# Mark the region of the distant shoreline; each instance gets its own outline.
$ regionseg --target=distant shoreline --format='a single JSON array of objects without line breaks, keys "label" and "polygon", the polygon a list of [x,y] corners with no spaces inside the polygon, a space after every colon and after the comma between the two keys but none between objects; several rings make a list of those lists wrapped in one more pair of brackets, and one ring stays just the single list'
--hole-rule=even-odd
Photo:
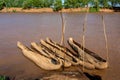
[{"label": "distant shoreline", "polygon": [[[50,12],[54,12],[52,8],[35,8],[27,9],[17,8],[11,7],[13,8],[5,8],[1,10],[0,11],[2,13],[17,13],[15,12],[19,13],[17,12],[30,13],[37,13]],[[72,12],[86,12],[87,10],[87,8],[71,8],[67,9],[63,9],[58,12],[62,12],[60,11],[64,12],[69,12],[67,13]],[[114,10],[110,9],[100,9],[99,12],[116,12]]]}]

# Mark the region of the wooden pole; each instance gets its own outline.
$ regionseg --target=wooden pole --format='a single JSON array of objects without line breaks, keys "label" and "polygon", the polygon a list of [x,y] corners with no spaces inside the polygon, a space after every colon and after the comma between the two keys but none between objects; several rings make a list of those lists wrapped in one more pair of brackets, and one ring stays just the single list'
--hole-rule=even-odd
[{"label": "wooden pole", "polygon": [[104,33],[105,43],[106,48],[107,58],[108,66],[109,64],[109,58],[108,45],[108,41],[107,37],[106,28],[104,20],[104,16],[102,14],[102,20]]},{"label": "wooden pole", "polygon": [[86,28],[87,24],[86,26],[87,20],[88,8],[87,6],[87,11],[85,17],[83,25],[83,38],[82,36],[83,42],[82,40],[83,48],[83,57],[82,55],[83,59],[83,72],[84,70],[84,60],[85,62],[84,58],[85,48],[85,36]]},{"label": "wooden pole", "polygon": [[65,29],[65,25],[64,21],[63,14],[64,13],[60,12],[62,23],[62,34],[61,41],[61,45],[65,46],[63,45],[66,45],[64,43],[64,39]]},{"label": "wooden pole", "polygon": [[[65,32],[65,24],[62,11],[60,12],[62,23],[62,32],[61,41],[61,45],[65,46],[64,40]],[[62,69],[64,70],[65,58],[65,53],[64,55],[64,60]]]}]

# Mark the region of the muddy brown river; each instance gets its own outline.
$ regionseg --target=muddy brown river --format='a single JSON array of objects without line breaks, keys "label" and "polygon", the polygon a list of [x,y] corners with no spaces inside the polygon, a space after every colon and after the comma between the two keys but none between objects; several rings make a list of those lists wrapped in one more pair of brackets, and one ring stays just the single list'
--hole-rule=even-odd
[{"label": "muddy brown river", "polygon": [[[38,67],[32,62],[23,56],[21,51],[17,47],[16,43],[19,41],[23,43],[28,46],[30,46],[30,42],[35,42],[39,43],[39,40],[48,37],[57,42],[60,43],[61,39],[61,34],[62,28],[60,14],[58,13],[0,13],[0,75],[6,75],[11,77],[15,77],[16,80],[27,79],[33,79],[40,76],[45,74],[49,71],[45,71]],[[85,70],[90,73],[95,74],[102,76],[102,80],[119,80],[120,78],[120,28],[120,13],[89,13],[87,16],[87,20],[86,25],[87,23],[85,34],[85,46],[90,50],[98,54],[102,57],[106,59],[107,55],[106,53],[105,40],[103,30],[102,19],[101,15],[103,14],[106,27],[106,31],[108,40],[109,56],[109,68],[104,70]],[[85,15],[85,13],[64,13],[65,25],[65,46],[69,47],[70,48],[67,43],[67,41],[69,37],[73,37],[77,42],[82,43],[83,30],[83,26]],[[78,68],[73,68],[76,69]]]}]

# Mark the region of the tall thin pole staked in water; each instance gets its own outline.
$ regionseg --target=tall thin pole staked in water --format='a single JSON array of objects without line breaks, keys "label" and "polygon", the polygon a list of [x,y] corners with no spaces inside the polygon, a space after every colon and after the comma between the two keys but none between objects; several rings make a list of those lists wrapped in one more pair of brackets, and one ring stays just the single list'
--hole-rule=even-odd
[{"label": "tall thin pole staked in water", "polygon": [[[64,40],[65,32],[65,22],[62,11],[61,10],[60,14],[62,22],[62,32],[61,41],[61,45],[65,46]],[[65,53],[64,55],[64,59],[63,66],[63,70],[64,70],[65,58]]]},{"label": "tall thin pole staked in water", "polygon": [[61,11],[60,14],[62,22],[62,34],[61,41],[61,45],[65,46],[63,45],[65,45],[64,42],[65,29],[65,25],[64,21],[63,14]]},{"label": "tall thin pole staked in water", "polygon": [[104,20],[104,16],[102,14],[102,20],[104,33],[105,43],[106,48],[107,60],[109,66],[109,58],[108,45],[108,41],[106,32],[106,28]]},{"label": "tall thin pole staked in water", "polygon": [[84,60],[85,62],[84,58],[85,48],[85,35],[87,23],[87,18],[88,10],[89,8],[87,6],[87,12],[86,12],[84,21],[83,26],[83,34],[82,38],[83,50],[83,56],[82,54],[83,60],[83,72],[84,70]]}]

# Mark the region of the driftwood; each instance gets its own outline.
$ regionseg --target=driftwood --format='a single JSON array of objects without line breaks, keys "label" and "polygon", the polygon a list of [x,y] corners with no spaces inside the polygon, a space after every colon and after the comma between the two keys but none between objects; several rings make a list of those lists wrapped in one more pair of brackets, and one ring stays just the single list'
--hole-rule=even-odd
[{"label": "driftwood", "polygon": [[36,64],[36,65],[45,70],[55,70],[60,69],[62,65],[62,62],[59,58],[58,61],[54,59],[50,58],[48,58],[40,54],[29,49],[21,43],[19,42],[17,42],[17,46],[22,50],[24,56],[25,56]]},{"label": "driftwood", "polygon": [[[84,48],[84,52],[83,52],[83,48],[82,45],[79,44],[79,43],[75,42],[72,38],[69,38],[68,43],[69,43],[69,45],[72,47],[73,50],[78,53],[78,57],[80,60],[84,60],[84,62],[88,62],[94,65],[96,69],[97,68],[97,69],[104,69],[108,67],[108,65],[107,65],[107,61],[101,58],[100,56],[97,55],[97,54],[85,48]],[[83,57],[83,55],[85,56]],[[83,59],[84,58],[84,59]]]}]

